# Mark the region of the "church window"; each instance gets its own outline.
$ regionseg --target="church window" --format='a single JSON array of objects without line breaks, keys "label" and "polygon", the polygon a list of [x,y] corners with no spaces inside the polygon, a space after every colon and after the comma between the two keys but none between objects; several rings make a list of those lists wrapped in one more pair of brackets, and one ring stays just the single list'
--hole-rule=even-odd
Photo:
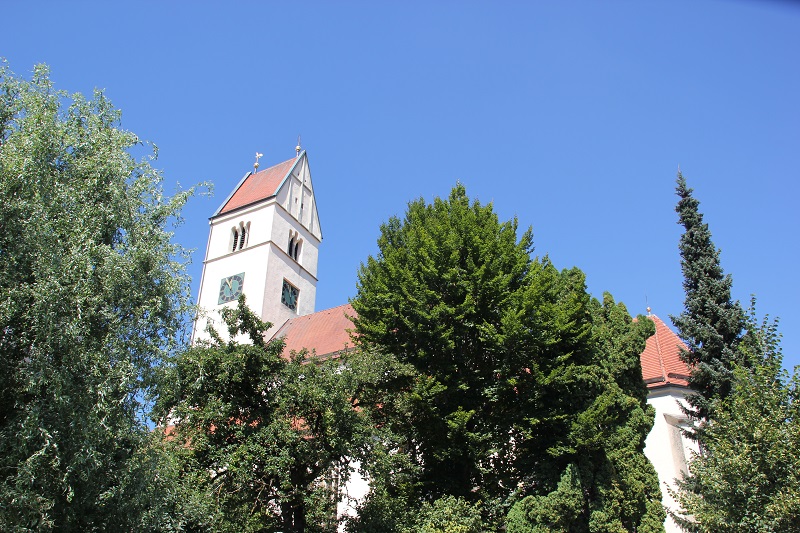
[{"label": "church window", "polygon": [[239,237],[239,233],[238,228],[234,227],[232,230],[232,242],[231,251],[235,251],[238,249]]},{"label": "church window", "polygon": [[287,252],[290,257],[296,261],[298,261],[299,258],[302,241],[303,240],[299,239],[298,232],[294,232],[290,231],[288,247]]},{"label": "church window", "polygon": [[248,240],[250,227],[250,222],[245,223],[241,221],[238,225],[233,227],[231,231],[231,242],[230,251],[236,251],[242,249],[246,246]]},{"label": "church window", "polygon": [[281,296],[281,303],[293,311],[297,311],[297,306],[299,295],[299,290],[284,279],[283,284]]}]

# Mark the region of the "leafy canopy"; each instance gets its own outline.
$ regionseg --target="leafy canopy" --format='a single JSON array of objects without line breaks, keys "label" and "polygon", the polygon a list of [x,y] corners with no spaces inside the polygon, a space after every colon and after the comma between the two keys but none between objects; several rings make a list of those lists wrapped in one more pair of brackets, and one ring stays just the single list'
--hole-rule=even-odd
[{"label": "leafy canopy", "polygon": [[355,324],[361,342],[379,351],[401,371],[387,373],[372,401],[373,414],[387,432],[388,457],[373,464],[371,491],[355,531],[398,530],[389,523],[413,524],[422,503],[453,497],[466,504],[480,504],[484,530],[500,530],[510,506],[527,495],[543,497],[556,490],[562,477],[574,467],[585,496],[576,506],[576,523],[636,531],[658,531],[664,518],[655,473],[642,454],[644,438],[652,425],[652,413],[646,408],[639,356],[652,326],[646,319],[633,324],[626,310],[608,297],[601,305],[587,294],[584,274],[576,268],[558,271],[547,258],[532,260],[532,230],[518,234],[517,221],[500,222],[492,206],[470,201],[463,186],[458,184],[446,199],[410,202],[404,219],[392,218],[381,227],[377,257],[369,257],[359,272],[358,293],[352,303],[358,314]]},{"label": "leafy canopy", "polygon": [[775,323],[757,324],[752,313],[748,319],[748,333],[740,345],[741,357],[750,364],[733,366],[731,393],[714,405],[714,420],[706,425],[699,436],[705,452],[690,462],[690,474],[680,482],[676,498],[682,509],[675,519],[689,531],[706,532],[718,531],[751,532],[800,532],[800,376],[796,369],[791,379],[782,367],[782,357]]},{"label": "leafy canopy", "polygon": [[30,82],[14,76],[3,63],[0,67],[0,367],[0,529],[7,531],[85,531],[142,528],[148,502],[139,497],[147,476],[144,415],[147,395],[153,384],[152,370],[176,345],[188,299],[188,279],[184,270],[186,253],[171,241],[170,225],[192,191],[165,198],[160,173],[146,160],[135,160],[130,151],[142,144],[136,136],[120,128],[120,114],[100,91],[90,99],[55,90],[46,67],[36,67]]},{"label": "leafy canopy", "polygon": [[[361,385],[358,369],[364,366],[342,359],[316,361],[303,351],[287,359],[280,357],[284,347],[282,340],[265,341],[265,334],[269,326],[248,309],[242,295],[236,308],[223,309],[223,319],[228,329],[227,340],[211,329],[212,340],[192,347],[178,355],[166,373],[157,411],[165,420],[171,419],[175,426],[169,431],[173,450],[184,472],[182,483],[193,485],[207,503],[206,514],[198,519],[196,527],[218,531],[336,531],[336,505],[350,473],[350,459],[358,457],[368,442],[374,427],[366,412],[354,408]],[[242,335],[246,343],[237,342]]]}]

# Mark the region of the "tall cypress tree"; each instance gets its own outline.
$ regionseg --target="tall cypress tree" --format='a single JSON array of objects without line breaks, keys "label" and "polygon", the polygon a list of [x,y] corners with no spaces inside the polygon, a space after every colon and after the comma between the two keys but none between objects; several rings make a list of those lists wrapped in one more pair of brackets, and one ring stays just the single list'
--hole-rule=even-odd
[{"label": "tall cypress tree", "polygon": [[678,172],[676,192],[680,199],[676,207],[680,223],[685,229],[679,244],[684,281],[683,285],[685,293],[684,311],[678,316],[670,316],[681,337],[690,349],[682,353],[682,358],[692,369],[689,384],[698,393],[689,398],[689,414],[699,419],[709,419],[713,398],[724,398],[730,394],[732,379],[732,364],[736,359],[737,347],[742,337],[745,324],[745,314],[739,302],[731,299],[732,277],[724,274],[720,262],[720,251],[714,246],[709,229],[698,209],[699,201],[692,196],[693,189],[687,187],[686,179]]}]

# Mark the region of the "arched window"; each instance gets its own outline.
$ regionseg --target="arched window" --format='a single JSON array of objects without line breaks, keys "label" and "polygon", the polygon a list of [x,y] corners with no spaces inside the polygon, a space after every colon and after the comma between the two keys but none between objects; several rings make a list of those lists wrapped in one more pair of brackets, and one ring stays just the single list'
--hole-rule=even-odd
[{"label": "arched window", "polygon": [[235,226],[232,230],[231,243],[232,241],[231,250],[231,251],[235,251],[238,249],[239,239],[239,232],[238,230]]},{"label": "arched window", "polygon": [[287,249],[287,254],[293,259],[297,261],[299,257],[302,241],[303,240],[299,239],[298,232],[290,231],[289,236],[289,241]]},{"label": "arched window", "polygon": [[245,223],[241,221],[238,226],[234,226],[231,231],[231,242],[230,251],[232,252],[243,249],[247,245],[250,227],[250,222]]}]

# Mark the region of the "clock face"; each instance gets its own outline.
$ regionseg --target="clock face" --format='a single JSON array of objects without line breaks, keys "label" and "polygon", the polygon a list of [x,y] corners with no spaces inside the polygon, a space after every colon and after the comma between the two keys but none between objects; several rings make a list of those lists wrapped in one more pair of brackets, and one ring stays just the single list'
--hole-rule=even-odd
[{"label": "clock face", "polygon": [[218,304],[230,302],[237,299],[242,293],[243,287],[244,273],[234,275],[224,278],[221,281]]},{"label": "clock face", "polygon": [[296,310],[298,294],[299,294],[299,290],[284,280],[283,285],[281,298],[281,302],[285,305],[292,310]]}]

